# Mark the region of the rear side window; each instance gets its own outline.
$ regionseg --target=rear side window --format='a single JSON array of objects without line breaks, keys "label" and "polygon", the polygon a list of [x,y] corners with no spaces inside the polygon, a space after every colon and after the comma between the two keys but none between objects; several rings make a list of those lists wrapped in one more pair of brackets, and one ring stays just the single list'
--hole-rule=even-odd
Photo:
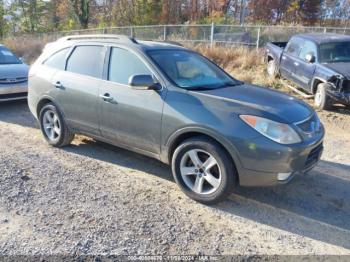
[{"label": "rear side window", "polygon": [[303,40],[298,38],[292,38],[289,42],[288,47],[287,45],[286,51],[287,53],[297,57],[303,44]]},{"label": "rear side window", "polygon": [[47,66],[61,70],[65,70],[66,60],[67,55],[70,48],[65,48],[55,53],[44,62],[43,64]]},{"label": "rear side window", "polygon": [[119,48],[112,48],[111,56],[110,58],[109,75],[108,79],[111,81],[127,85],[130,77],[134,75],[152,75],[151,71],[147,67],[136,55],[126,50]]},{"label": "rear side window", "polygon": [[102,75],[104,59],[103,54],[104,46],[77,46],[72,53],[69,58],[67,64],[67,71],[75,73],[89,76],[99,78],[101,78]]}]

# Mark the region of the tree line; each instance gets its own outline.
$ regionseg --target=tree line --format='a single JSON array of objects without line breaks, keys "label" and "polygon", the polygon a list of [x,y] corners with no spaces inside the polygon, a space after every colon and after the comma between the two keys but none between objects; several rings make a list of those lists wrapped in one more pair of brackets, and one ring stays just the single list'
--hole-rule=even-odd
[{"label": "tree line", "polygon": [[230,24],[267,24],[271,25],[282,24],[289,24],[329,26],[350,26],[350,0],[0,0],[0,37],[9,34],[44,32],[91,28],[118,26],[164,24],[201,23],[208,23],[212,22]]}]

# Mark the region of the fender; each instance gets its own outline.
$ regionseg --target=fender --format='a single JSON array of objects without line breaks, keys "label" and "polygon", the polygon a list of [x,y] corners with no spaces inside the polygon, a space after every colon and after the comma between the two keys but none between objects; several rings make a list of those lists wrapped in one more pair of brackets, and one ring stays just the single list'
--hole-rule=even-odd
[{"label": "fender", "polygon": [[318,77],[314,77],[312,80],[311,85],[311,90],[312,94],[315,94],[316,92],[317,85],[315,85],[315,82],[318,81],[321,83],[326,83],[332,85],[333,85],[333,84],[329,82],[325,79],[321,77],[317,76]]},{"label": "fender", "polygon": [[50,96],[51,95],[46,94],[41,97],[40,98],[36,103],[36,109],[35,107],[36,113],[35,111],[37,120],[39,117],[38,105],[44,100],[50,100],[52,104],[54,104],[60,112],[64,118],[65,116],[64,111],[62,109],[60,105],[56,102],[53,102],[56,100]]},{"label": "fender", "polygon": [[219,135],[215,131],[205,127],[197,126],[188,126],[177,130],[169,136],[165,144],[162,148],[161,158],[163,162],[167,163],[171,163],[170,157],[171,159],[171,150],[178,138],[183,135],[187,133],[197,133],[205,135],[215,140],[225,148],[228,152],[233,160],[235,165],[239,174],[241,169],[242,165],[240,160],[238,156],[238,151],[232,143],[227,139],[223,136]]}]

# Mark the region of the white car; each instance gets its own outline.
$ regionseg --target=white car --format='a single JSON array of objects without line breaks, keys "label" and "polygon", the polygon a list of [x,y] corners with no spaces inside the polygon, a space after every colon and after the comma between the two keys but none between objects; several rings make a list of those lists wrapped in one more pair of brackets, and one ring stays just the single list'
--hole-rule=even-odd
[{"label": "white car", "polygon": [[15,100],[26,99],[28,90],[28,73],[29,67],[24,63],[6,47],[0,44],[0,102],[5,101],[10,101]]}]

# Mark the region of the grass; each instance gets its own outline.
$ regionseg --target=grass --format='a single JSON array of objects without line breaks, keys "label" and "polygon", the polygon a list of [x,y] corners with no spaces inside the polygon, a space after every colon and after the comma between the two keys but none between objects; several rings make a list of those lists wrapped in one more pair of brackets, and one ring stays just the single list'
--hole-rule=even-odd
[{"label": "grass", "polygon": [[19,57],[23,58],[26,63],[31,64],[35,61],[35,60],[41,53],[45,45],[48,41],[46,39],[33,37],[16,37],[14,38],[8,38],[4,39],[1,43],[8,47],[11,50]]},{"label": "grass", "polygon": [[235,78],[248,83],[264,86],[271,87],[275,89],[284,89],[283,84],[279,78],[273,78],[268,76],[266,70],[266,64],[264,61],[264,55],[263,50],[250,49],[246,47],[229,47],[215,46],[211,48],[207,46],[202,45],[193,47],[193,49],[207,57],[223,68]]}]

